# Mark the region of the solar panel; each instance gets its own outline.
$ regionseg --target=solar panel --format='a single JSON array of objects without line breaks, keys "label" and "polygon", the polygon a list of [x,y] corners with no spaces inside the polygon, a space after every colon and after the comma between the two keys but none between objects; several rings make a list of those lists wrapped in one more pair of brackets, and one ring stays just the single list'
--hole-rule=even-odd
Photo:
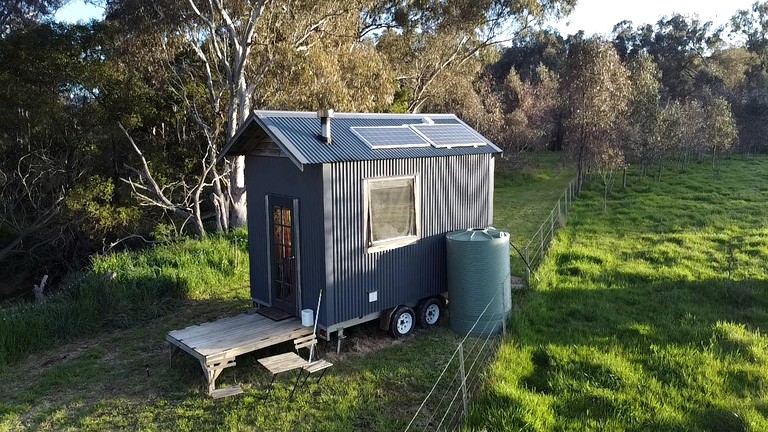
[{"label": "solar panel", "polygon": [[430,143],[421,136],[404,124],[403,126],[387,126],[365,127],[350,127],[351,131],[356,134],[359,138],[373,149],[401,148],[410,147],[429,147]]},{"label": "solar panel", "polygon": [[409,126],[431,143],[434,147],[441,148],[476,146],[483,146],[487,144],[475,131],[462,124],[414,124]]}]

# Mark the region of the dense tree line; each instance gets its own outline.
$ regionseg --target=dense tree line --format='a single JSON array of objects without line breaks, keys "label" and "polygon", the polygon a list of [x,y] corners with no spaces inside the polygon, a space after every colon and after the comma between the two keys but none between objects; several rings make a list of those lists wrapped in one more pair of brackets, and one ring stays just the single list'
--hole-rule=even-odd
[{"label": "dense tree line", "polygon": [[[106,0],[104,20],[70,26],[45,20],[62,2],[58,0],[15,0],[0,8],[0,213],[0,274],[20,275],[14,283],[30,285],[29,278],[83,267],[89,255],[190,234],[201,236],[243,225],[246,221],[242,158],[217,162],[216,155],[253,109],[274,109],[406,112],[455,112],[506,150],[502,165],[517,166],[530,154],[547,149],[567,150],[577,164],[582,181],[586,172],[598,173],[606,188],[629,162],[658,177],[664,164],[676,163],[684,170],[690,158],[716,157],[736,145],[744,154],[766,151],[768,45],[764,41],[768,7],[758,3],[749,11],[737,11],[728,29],[713,29],[711,24],[677,15],[649,26],[620,22],[609,40],[577,34],[566,39],[544,27],[547,20],[569,14],[576,0],[351,0]],[[726,44],[723,38],[729,34],[744,42]]]}]

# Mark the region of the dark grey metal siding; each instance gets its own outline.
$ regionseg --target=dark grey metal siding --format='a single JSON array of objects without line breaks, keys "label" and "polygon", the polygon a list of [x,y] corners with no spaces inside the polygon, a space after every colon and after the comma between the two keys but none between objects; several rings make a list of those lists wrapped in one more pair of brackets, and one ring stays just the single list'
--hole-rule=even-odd
[{"label": "dark grey metal siding", "polygon": [[265,195],[270,194],[298,198],[299,202],[297,218],[299,225],[299,248],[301,296],[300,308],[316,308],[319,289],[325,285],[325,278],[322,169],[320,165],[305,166],[303,173],[288,158],[246,156],[246,186],[247,190],[251,293],[253,299],[264,304],[270,304],[270,285],[268,277],[269,256],[268,251],[267,218],[265,206]]},{"label": "dark grey metal siding", "polygon": [[[332,183],[325,193],[332,195],[325,201],[333,206],[331,210],[326,209],[326,223],[327,238],[332,239],[332,272],[328,272],[328,312],[332,319],[325,325],[331,325],[370,314],[401,304],[413,302],[421,298],[446,291],[446,269],[445,234],[453,230],[488,226],[492,219],[490,202],[492,191],[492,154],[481,154],[445,157],[367,161],[328,164],[325,170],[325,181]],[[421,229],[422,237],[417,243],[383,252],[366,253],[363,222],[364,178],[412,175],[420,175],[422,211]],[[367,294],[372,291],[378,291],[378,301],[370,302]]]}]

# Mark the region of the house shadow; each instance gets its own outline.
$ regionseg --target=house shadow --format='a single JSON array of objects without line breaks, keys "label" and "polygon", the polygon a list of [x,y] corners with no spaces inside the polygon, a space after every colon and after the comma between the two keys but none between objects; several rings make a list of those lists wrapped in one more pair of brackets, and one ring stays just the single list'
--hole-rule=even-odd
[{"label": "house shadow", "polygon": [[[759,400],[763,390],[768,387],[768,353],[761,330],[768,326],[768,280],[729,281],[717,279],[691,281],[665,280],[634,272],[607,271],[590,277],[600,279],[600,289],[545,289],[527,292],[524,301],[519,302],[525,309],[513,315],[508,340],[530,361],[515,385],[533,396],[553,396],[550,415],[578,423],[586,418],[598,424],[630,418],[638,409],[652,409],[620,395],[627,387],[636,386],[635,394],[664,394],[665,389],[679,389],[696,403],[681,403],[685,408],[675,416],[660,416],[643,422],[625,421],[627,430],[702,430],[749,431],[741,406],[721,406],[722,398]],[[530,408],[527,401],[498,387],[489,387],[477,400],[482,408],[471,415],[476,424],[495,429],[493,421],[486,418],[489,407],[500,407],[522,426],[526,422],[521,413]],[[756,402],[750,407],[765,417],[768,413],[768,404]],[[566,276],[575,276],[572,268],[561,264],[556,270]],[[721,400],[713,403],[708,396],[715,387]]]}]

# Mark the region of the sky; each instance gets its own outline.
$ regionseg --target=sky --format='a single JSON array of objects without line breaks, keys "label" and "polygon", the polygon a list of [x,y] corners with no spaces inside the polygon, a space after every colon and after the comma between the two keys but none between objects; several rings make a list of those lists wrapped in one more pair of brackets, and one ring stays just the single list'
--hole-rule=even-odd
[{"label": "sky", "polygon": [[86,22],[93,18],[101,19],[104,9],[91,4],[87,4],[82,0],[71,0],[68,4],[58,10],[54,17],[57,21],[75,23],[79,21],[83,21]]},{"label": "sky", "polygon": [[[748,9],[755,0],[636,0],[632,1],[622,0],[579,0],[574,12],[568,17],[552,25],[564,36],[575,33],[583,29],[587,35],[596,34],[609,34],[615,24],[623,20],[631,20],[635,27],[647,23],[654,24],[663,16],[670,16],[676,12],[691,16],[697,14],[701,22],[712,21],[717,26],[726,23],[738,9]],[[82,0],[72,0],[69,4],[58,11],[55,17],[58,21],[75,22],[79,20],[87,21],[92,18],[100,18],[104,9],[86,3]]]},{"label": "sky", "polygon": [[576,33],[582,28],[587,35],[597,34],[606,35],[611,33],[614,25],[622,20],[631,20],[634,28],[644,23],[655,24],[662,16],[670,16],[675,13],[691,16],[697,15],[702,22],[712,21],[715,27],[727,23],[738,9],[748,9],[756,0],[642,0],[638,1],[614,0],[579,0],[572,14],[559,22],[553,25],[563,36]]}]

